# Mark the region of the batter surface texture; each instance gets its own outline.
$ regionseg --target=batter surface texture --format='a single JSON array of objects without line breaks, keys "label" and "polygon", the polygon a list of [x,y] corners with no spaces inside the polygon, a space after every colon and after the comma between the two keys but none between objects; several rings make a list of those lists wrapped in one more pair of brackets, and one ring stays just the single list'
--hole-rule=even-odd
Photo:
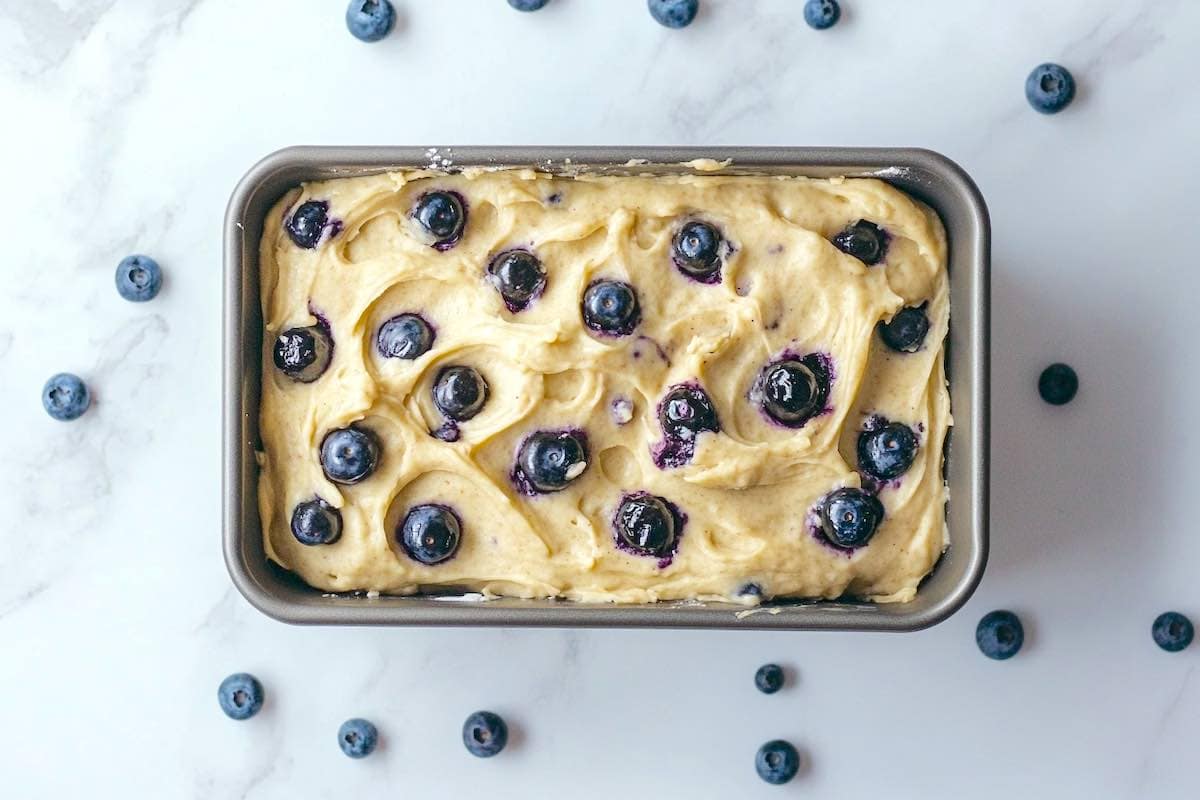
[{"label": "batter surface texture", "polygon": [[[746,603],[782,596],[908,601],[947,545],[942,448],[952,419],[942,357],[949,315],[946,245],[941,223],[930,209],[881,181],[699,175],[664,177],[558,177],[514,169],[446,175],[417,171],[308,183],[284,197],[268,216],[260,258],[264,333],[259,502],[268,556],[321,590],[408,593],[460,588],[489,595],[640,603],[676,599],[723,599]],[[837,547],[821,525],[824,499],[841,487],[858,488],[884,515],[865,546]],[[916,442],[915,454],[898,478],[872,477],[860,464],[860,437],[890,422],[903,424]],[[542,444],[562,440],[559,489],[541,492],[519,464],[518,451],[540,431]],[[767,396],[795,404],[792,382],[769,387],[769,367],[784,362],[814,382],[805,388],[819,406],[781,423],[763,408]],[[621,297],[592,296],[598,313],[621,316],[609,332],[584,323],[584,295],[596,284],[631,286],[637,303],[632,327]],[[888,345],[882,325],[906,307],[929,326],[910,353]],[[333,482],[320,454],[328,433],[345,429],[366,433],[331,439],[332,475],[358,474],[363,441],[375,440],[376,456],[358,482]],[[483,380],[483,403],[473,410],[469,370],[450,373],[459,386],[433,392],[450,367],[469,367]],[[643,540],[643,550],[616,532],[621,525]],[[857,223],[876,228],[854,238]]]}]

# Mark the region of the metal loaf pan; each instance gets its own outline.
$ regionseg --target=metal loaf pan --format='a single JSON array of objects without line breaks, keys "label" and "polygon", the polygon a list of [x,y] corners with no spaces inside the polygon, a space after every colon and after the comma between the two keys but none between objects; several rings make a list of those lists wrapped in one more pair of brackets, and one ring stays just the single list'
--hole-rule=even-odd
[{"label": "metal loaf pan", "polygon": [[[224,234],[223,552],[233,582],[250,603],[277,620],[309,624],[533,626],[913,631],[941,622],[965,603],[982,576],[988,551],[989,223],[986,206],[974,182],[951,160],[928,150],[899,148],[472,147],[295,147],[276,152],[252,167],[234,190],[227,210]],[[265,214],[285,192],[303,182],[428,166],[452,158],[451,171],[469,167],[530,167],[549,172],[620,174],[675,174],[692,172],[692,159],[731,160],[721,174],[877,177],[924,201],[940,214],[948,235],[951,294],[951,320],[947,360],[954,423],[946,454],[950,547],[911,603],[879,604],[853,601],[776,601],[754,608],[722,603],[674,602],[643,605],[587,604],[563,601],[504,599],[476,602],[467,597],[376,597],[324,594],[266,559],[257,504],[257,464],[262,338],[258,253]]]}]

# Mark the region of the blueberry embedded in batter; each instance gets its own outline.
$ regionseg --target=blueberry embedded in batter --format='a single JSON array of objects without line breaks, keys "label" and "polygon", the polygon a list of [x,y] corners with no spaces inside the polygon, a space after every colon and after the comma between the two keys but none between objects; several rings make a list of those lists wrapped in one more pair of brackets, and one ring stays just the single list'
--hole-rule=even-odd
[{"label": "blueberry embedded in batter", "polygon": [[381,451],[381,446],[377,435],[368,428],[355,426],[330,431],[323,439],[320,448],[320,462],[325,475],[332,482],[347,485],[356,484],[370,476],[377,466]]},{"label": "blueberry embedded in batter", "polygon": [[326,370],[332,358],[333,342],[328,330],[320,324],[311,326],[292,328],[285,331],[277,337],[273,350],[273,360],[277,369],[296,382],[309,383],[317,380]]},{"label": "blueberry embedded in batter", "polygon": [[465,201],[457,192],[436,190],[425,193],[418,200],[411,214],[413,218],[432,240],[431,246],[440,251],[445,251],[455,246],[461,238],[466,224],[467,210]]},{"label": "blueberry embedded in batter", "polygon": [[438,504],[422,504],[413,507],[406,515],[396,534],[399,545],[410,558],[424,565],[435,565],[450,559],[457,551],[460,545],[463,531],[461,521],[456,513],[446,506]]},{"label": "blueberry embedded in batter", "polygon": [[672,387],[657,406],[657,418],[665,438],[651,450],[655,464],[661,469],[676,468],[689,462],[694,454],[697,435],[704,432],[721,432],[719,418],[710,397],[698,383],[690,382]]},{"label": "blueberry embedded in batter", "polygon": [[856,448],[859,468],[864,474],[877,480],[891,480],[903,475],[912,465],[918,451],[918,439],[913,430],[902,423],[889,421],[881,418],[873,418],[859,435]]},{"label": "blueberry embedded in batter", "polygon": [[488,399],[489,389],[487,382],[477,370],[468,366],[455,365],[442,368],[438,374],[432,390],[435,405],[447,418],[456,422],[461,422],[471,419],[480,412]]},{"label": "blueberry embedded in batter", "polygon": [[341,231],[342,221],[329,218],[329,201],[310,200],[303,203],[295,210],[285,224],[285,228],[292,242],[301,249],[315,249],[321,242],[327,232],[330,239]]},{"label": "blueberry embedded in batter", "polygon": [[873,495],[858,488],[846,487],[832,492],[821,501],[818,511],[821,531],[828,543],[839,549],[852,550],[864,546],[870,542],[884,516],[883,504]]},{"label": "blueberry embedded in batter", "polygon": [[723,251],[727,245],[718,229],[708,222],[693,219],[686,222],[679,228],[672,241],[672,261],[682,274],[703,284],[720,283]]},{"label": "blueberry embedded in batter", "polygon": [[291,517],[290,528],[297,541],[306,546],[331,544],[340,538],[342,531],[342,518],[339,510],[318,496],[311,500],[300,502],[294,509]]},{"label": "blueberry embedded in batter", "polygon": [[818,352],[798,357],[790,353],[763,368],[750,392],[750,399],[757,403],[766,417],[777,424],[792,428],[803,427],[810,419],[827,411],[826,404],[830,393],[833,371],[829,357]]},{"label": "blueberry embedded in batter", "polygon": [[505,250],[491,260],[487,269],[487,280],[498,292],[507,309],[514,313],[522,311],[545,290],[547,279],[546,272],[540,260],[530,251],[519,249]]},{"label": "blueberry embedded in batter", "polygon": [[664,498],[642,491],[623,496],[613,519],[616,547],[634,555],[658,558],[659,569],[669,565],[678,547],[679,540],[686,517],[677,507]]},{"label": "blueberry embedded in batter", "polygon": [[930,327],[926,309],[928,304],[926,303],[919,306],[902,308],[888,321],[882,321],[877,325],[880,337],[887,347],[894,351],[904,353],[912,353],[920,350]]},{"label": "blueberry embedded in batter", "polygon": [[869,266],[879,263],[886,257],[889,239],[888,234],[873,222],[860,219],[834,236],[832,240],[833,245],[843,252],[856,258]]},{"label": "blueberry embedded in batter", "polygon": [[519,447],[512,475],[513,483],[527,496],[556,492],[563,489],[584,474],[588,466],[588,441],[585,433],[579,429],[537,431],[527,437]]},{"label": "blueberry embedded in batter", "polygon": [[415,360],[430,350],[436,338],[436,331],[421,315],[414,313],[403,313],[389,319],[382,324],[377,332],[376,343],[377,350],[382,357],[409,360]]},{"label": "blueberry embedded in batter", "polygon": [[632,333],[641,320],[641,310],[636,290],[630,284],[619,281],[602,279],[591,282],[584,293],[581,305],[582,318],[586,326],[592,330],[605,335],[614,336],[624,336]]}]

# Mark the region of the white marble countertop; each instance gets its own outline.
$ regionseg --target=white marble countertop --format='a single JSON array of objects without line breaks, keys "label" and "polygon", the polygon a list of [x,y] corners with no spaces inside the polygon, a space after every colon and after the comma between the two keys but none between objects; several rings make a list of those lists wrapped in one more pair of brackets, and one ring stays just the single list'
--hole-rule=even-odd
[{"label": "white marble countertop", "polygon": [[[500,0],[398,1],[403,23],[385,43],[364,46],[345,32],[342,0],[41,0],[0,4],[0,146],[3,150],[0,408],[6,420],[0,536],[0,767],[7,797],[122,796],[249,798],[419,796],[700,797],[1197,797],[1194,745],[1200,738],[1200,643],[1178,655],[1157,650],[1148,633],[1154,615],[1173,607],[1200,621],[1200,530],[1191,489],[1200,478],[1195,357],[1200,106],[1196,41],[1200,4],[1176,2],[942,0],[918,3],[848,0],[842,25],[820,34],[802,24],[799,0],[707,0],[695,25],[677,33],[655,25],[641,0],[554,0],[545,11],[522,16]],[[945,152],[974,175],[990,205],[994,227],[993,550],[983,585],[963,611],[935,629],[907,635],[612,631],[314,629],[288,627],[261,616],[232,589],[219,553],[221,220],[232,185],[256,159],[286,144],[643,144],[920,145]],[[1047,59],[1068,65],[1081,85],[1075,104],[1056,118],[1034,114],[1022,96],[1027,71]],[[1028,627],[1027,647],[1008,663],[982,658],[972,641],[976,620],[996,606],[1018,610]],[[464,715],[482,706],[502,712],[521,733],[508,752],[487,762],[468,757],[458,739]],[[92,411],[71,425],[49,420],[38,401],[44,378],[62,369],[84,375],[96,393]],[[116,261],[135,250],[157,256],[167,273],[164,293],[146,306],[122,302],[112,287]],[[247,724],[227,721],[214,702],[217,682],[236,669],[257,673],[270,693],[265,712]],[[751,765],[756,746],[775,736],[795,741],[809,765],[784,789],[760,783]],[[1037,372],[1055,359],[1077,366],[1083,387],[1072,405],[1051,409],[1035,393]],[[384,747],[362,763],[344,758],[334,742],[338,723],[357,714],[376,721]],[[753,670],[770,659],[792,668],[799,679],[771,698],[753,690]]]}]

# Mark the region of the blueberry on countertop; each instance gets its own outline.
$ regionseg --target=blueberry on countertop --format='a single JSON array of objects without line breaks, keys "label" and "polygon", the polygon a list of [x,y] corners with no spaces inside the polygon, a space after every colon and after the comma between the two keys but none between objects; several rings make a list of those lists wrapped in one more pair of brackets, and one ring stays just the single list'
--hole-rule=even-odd
[{"label": "blueberry on countertop", "polygon": [[1022,623],[1014,613],[1006,610],[997,610],[988,613],[978,623],[976,631],[976,642],[982,653],[988,657],[997,660],[1009,659],[1018,652],[1023,644],[1024,634]]},{"label": "blueberry on countertop", "polygon": [[1038,386],[1039,393],[1044,401],[1053,405],[1063,405],[1071,401],[1075,396],[1078,390],[1079,384],[1077,373],[1068,364],[1056,363],[1045,368],[1039,377]]},{"label": "blueberry on countertop", "polygon": [[376,468],[381,450],[379,439],[374,432],[366,428],[353,426],[330,431],[322,440],[320,451],[320,462],[325,475],[330,481],[341,484],[355,484],[367,478]]},{"label": "blueberry on countertop", "polygon": [[330,544],[338,540],[342,531],[342,518],[339,510],[318,497],[298,504],[293,510],[290,527],[294,537],[302,544],[310,546]]},{"label": "blueberry on countertop", "polygon": [[1189,646],[1193,639],[1194,633],[1193,623],[1185,616],[1177,612],[1165,612],[1155,619],[1152,626],[1152,636],[1155,643],[1164,650],[1170,652],[1178,652]]},{"label": "blueberry on countertop", "polygon": [[891,320],[879,323],[878,328],[882,340],[892,351],[907,353],[915,352],[921,348],[930,326],[925,304],[917,307],[905,307],[898,311]]},{"label": "blueberry on countertop", "polygon": [[503,750],[507,743],[508,729],[504,720],[498,715],[489,711],[478,711],[473,713],[465,720],[462,731],[462,739],[466,748],[472,755],[483,758],[495,756]]},{"label": "blueberry on countertop", "polygon": [[716,411],[711,400],[705,391],[697,385],[683,384],[672,388],[658,405],[658,419],[666,436],[682,439],[693,439],[701,432],[720,432],[720,426]]},{"label": "blueberry on countertop", "polygon": [[486,402],[489,392],[488,384],[477,370],[468,366],[456,365],[443,368],[438,374],[432,390],[435,405],[447,418],[459,422],[469,420],[478,414]]},{"label": "blueberry on countertop", "polygon": [[235,673],[225,678],[218,687],[218,701],[223,712],[229,717],[236,720],[246,720],[258,713],[263,704],[264,694],[262,685],[254,676],[246,673]]},{"label": "blueberry on countertop", "polygon": [[833,245],[843,252],[858,259],[868,266],[876,264],[886,257],[888,238],[886,232],[870,221],[860,219],[835,235],[832,240]]},{"label": "blueberry on countertop", "polygon": [[412,213],[413,218],[435,239],[433,245],[436,249],[443,250],[450,248],[461,238],[466,219],[466,211],[463,201],[457,193],[446,191],[431,191],[420,197]]},{"label": "blueberry on countertop", "polygon": [[330,223],[328,216],[329,205],[327,201],[310,200],[301,204],[285,223],[285,228],[289,236],[295,245],[303,249],[313,249],[317,247],[326,228],[330,227],[336,232],[337,226]]},{"label": "blueberry on countertop", "polygon": [[916,434],[908,426],[897,422],[889,422],[878,427],[862,431],[859,435],[857,443],[858,464],[861,471],[875,479],[888,480],[898,477],[908,470],[915,458],[918,446]]},{"label": "blueberry on countertop", "polygon": [[762,666],[756,671],[754,680],[756,688],[761,692],[765,694],[773,694],[779,691],[782,687],[784,683],[784,673],[782,668],[776,664],[770,663]]},{"label": "blueberry on countertop", "polygon": [[119,262],[115,275],[116,288],[123,299],[133,302],[145,302],[151,300],[159,293],[162,283],[162,273],[159,264],[149,256],[134,254],[126,257]]},{"label": "blueberry on countertop", "polygon": [[508,3],[513,9],[524,12],[530,12],[542,9],[550,0],[508,0]]},{"label": "blueberry on countertop", "polygon": [[43,407],[52,418],[61,421],[72,421],[87,411],[90,405],[90,393],[85,383],[78,376],[68,373],[58,373],[49,378],[43,387],[42,396]]},{"label": "blueberry on countertop", "polygon": [[541,294],[546,284],[546,273],[540,261],[533,253],[518,248],[499,253],[489,264],[487,270],[487,279],[500,295],[507,309],[512,312],[518,312],[527,307],[530,302]]},{"label": "blueberry on countertop", "polygon": [[689,277],[704,283],[716,283],[720,277],[720,261],[723,239],[716,227],[709,223],[698,220],[690,220],[680,227],[672,242],[672,259],[679,270]]},{"label": "blueberry on countertop", "polygon": [[293,380],[304,383],[309,383],[318,379],[327,369],[332,357],[332,342],[326,329],[320,325],[287,329],[277,337],[273,350],[273,362],[278,369]]},{"label": "blueberry on countertop", "polygon": [[647,0],[648,9],[653,18],[660,24],[669,28],[678,29],[688,26],[694,19],[699,9],[699,0]]},{"label": "blueberry on countertop", "polygon": [[367,720],[359,718],[353,718],[343,722],[338,731],[338,743],[343,753],[351,758],[358,759],[368,756],[375,750],[378,740],[378,734],[376,726]]},{"label": "blueberry on countertop", "polygon": [[415,360],[430,350],[436,337],[435,331],[423,317],[414,313],[404,313],[391,318],[384,322],[377,331],[376,342],[377,350],[382,357],[409,360]]},{"label": "blueberry on countertop", "polygon": [[389,0],[350,0],[345,17],[347,28],[354,37],[364,42],[376,42],[386,37],[394,27],[396,17],[394,8]]},{"label": "blueberry on countertop", "polygon": [[1028,76],[1025,85],[1025,94],[1030,105],[1037,111],[1044,114],[1054,114],[1064,109],[1074,98],[1076,86],[1072,74],[1065,68],[1057,64],[1045,63],[1036,67]]},{"label": "blueberry on countertop", "polygon": [[807,0],[803,10],[804,19],[811,28],[818,30],[828,29],[837,23],[840,17],[840,7],[837,0]]},{"label": "blueberry on countertop", "polygon": [[413,507],[404,518],[397,533],[399,543],[409,557],[425,565],[438,564],[452,557],[460,545],[462,534],[462,524],[457,515],[446,506],[435,504],[421,504]]},{"label": "blueberry on countertop", "polygon": [[884,516],[884,508],[878,498],[860,489],[845,487],[834,491],[824,498],[819,508],[819,517],[822,531],[829,542],[839,548],[855,548],[864,546],[871,540]]},{"label": "blueberry on countertop", "polygon": [[614,526],[619,542],[627,549],[639,555],[661,557],[668,555],[672,552],[677,537],[675,513],[668,502],[662,498],[644,491],[625,496],[619,506],[614,519]]},{"label": "blueberry on countertop", "polygon": [[640,321],[641,315],[637,293],[630,284],[613,280],[598,280],[591,283],[584,292],[581,306],[583,321],[588,328],[604,334],[620,336],[630,334]]},{"label": "blueberry on countertop", "polygon": [[518,451],[513,477],[526,494],[547,493],[559,491],[583,474],[587,467],[588,451],[586,438],[582,431],[568,430],[564,431],[539,431],[532,434],[522,443]]},{"label": "blueberry on countertop", "polygon": [[779,424],[789,427],[801,427],[810,419],[824,410],[829,388],[827,371],[821,366],[819,358],[811,355],[801,359],[790,358],[769,364],[762,370],[751,393],[767,416]]},{"label": "blueberry on countertop", "polygon": [[775,785],[785,784],[795,777],[799,769],[800,763],[800,756],[795,747],[788,742],[781,740],[772,740],[761,746],[755,757],[755,767],[758,774],[765,782]]}]

